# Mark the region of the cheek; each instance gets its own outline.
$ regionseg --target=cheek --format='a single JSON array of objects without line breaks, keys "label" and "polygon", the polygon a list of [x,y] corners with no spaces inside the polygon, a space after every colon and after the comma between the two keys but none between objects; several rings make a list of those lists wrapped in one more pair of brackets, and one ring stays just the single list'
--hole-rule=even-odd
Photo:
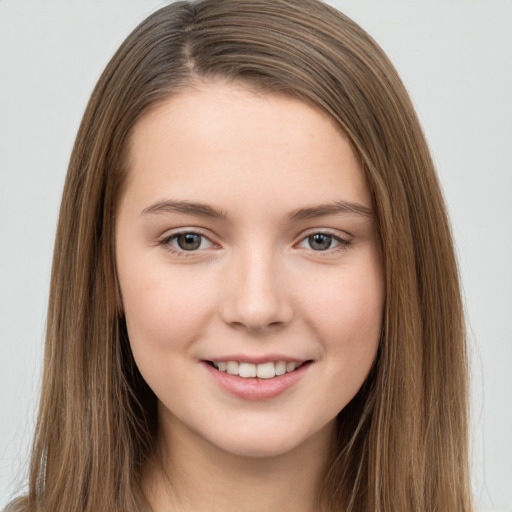
[{"label": "cheek", "polygon": [[368,375],[377,354],[381,332],[382,324],[384,295],[380,278],[373,275],[366,275],[354,280],[350,279],[344,280],[344,285],[332,290],[327,300],[316,304],[316,331],[323,347],[326,364],[324,370],[331,392],[320,399],[328,411],[339,412],[352,400],[363,384]]},{"label": "cheek", "polygon": [[212,296],[212,287],[204,282],[199,283],[190,276],[184,276],[173,274],[169,272],[159,272],[147,270],[139,271],[129,276],[120,276],[121,290],[129,338],[134,352],[150,348],[153,352],[148,355],[157,357],[165,352],[181,349],[197,337],[203,328],[211,312]]},{"label": "cheek", "polygon": [[380,336],[382,325],[384,294],[382,279],[377,266],[371,266],[369,271],[353,272],[332,281],[332,286],[322,294],[317,294],[309,305],[310,319],[326,351],[341,358],[343,364],[370,367],[376,352]]},{"label": "cheek", "polygon": [[186,378],[186,370],[180,362],[183,356],[193,355],[194,341],[201,337],[211,311],[211,294],[207,283],[198,283],[192,279],[183,279],[178,276],[170,274],[167,269],[157,271],[153,266],[124,276],[120,275],[121,290],[129,340],[135,362],[141,374],[150,387],[159,395],[168,396],[178,383]]}]

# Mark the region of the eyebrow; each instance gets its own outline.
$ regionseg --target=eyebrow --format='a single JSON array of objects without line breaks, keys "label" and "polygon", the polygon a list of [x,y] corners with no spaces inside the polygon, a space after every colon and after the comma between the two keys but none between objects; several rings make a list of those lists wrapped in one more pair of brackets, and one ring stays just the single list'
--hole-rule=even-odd
[{"label": "eyebrow", "polygon": [[297,209],[291,212],[286,216],[288,220],[294,221],[314,218],[322,216],[338,214],[354,214],[366,217],[373,217],[373,209],[358,203],[340,200],[332,203],[330,203]]},{"label": "eyebrow", "polygon": [[207,204],[187,201],[165,200],[156,203],[146,208],[142,211],[141,215],[171,213],[181,213],[190,215],[228,220],[228,214],[223,210]]},{"label": "eyebrow", "polygon": [[[285,217],[288,221],[295,221],[309,219],[328,215],[341,214],[353,214],[366,217],[373,217],[373,209],[358,203],[341,200],[330,203],[299,208],[288,213]],[[143,215],[169,213],[181,213],[194,216],[214,218],[216,219],[229,220],[227,212],[208,204],[188,201],[164,200],[156,203],[144,209],[140,214]]]}]

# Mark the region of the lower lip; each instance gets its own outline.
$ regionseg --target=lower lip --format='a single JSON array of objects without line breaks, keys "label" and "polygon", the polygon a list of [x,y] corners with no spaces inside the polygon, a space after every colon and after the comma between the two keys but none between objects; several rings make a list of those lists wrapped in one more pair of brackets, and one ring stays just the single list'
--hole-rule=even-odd
[{"label": "lower lip", "polygon": [[202,364],[219,386],[237,397],[248,400],[262,400],[274,398],[291,388],[299,381],[303,378],[312,362],[305,363],[292,372],[269,379],[251,378],[244,378],[236,375],[232,375],[218,370],[207,362],[203,361]]}]

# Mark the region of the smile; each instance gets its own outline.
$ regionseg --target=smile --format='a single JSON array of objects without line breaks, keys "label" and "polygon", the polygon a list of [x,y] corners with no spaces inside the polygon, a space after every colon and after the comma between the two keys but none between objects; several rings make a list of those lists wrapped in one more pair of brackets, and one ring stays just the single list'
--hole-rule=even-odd
[{"label": "smile", "polygon": [[301,381],[313,364],[313,360],[291,361],[284,361],[280,358],[275,361],[255,362],[238,361],[230,358],[230,360],[222,361],[202,360],[203,367],[214,381],[219,385],[221,389],[239,398],[246,400],[264,400],[274,398],[292,388]]},{"label": "smile", "polygon": [[244,362],[232,361],[219,361],[210,363],[219,371],[244,378],[251,378],[270,379],[292,372],[301,366],[304,362],[288,362],[284,361],[268,362],[260,364],[256,364]]}]

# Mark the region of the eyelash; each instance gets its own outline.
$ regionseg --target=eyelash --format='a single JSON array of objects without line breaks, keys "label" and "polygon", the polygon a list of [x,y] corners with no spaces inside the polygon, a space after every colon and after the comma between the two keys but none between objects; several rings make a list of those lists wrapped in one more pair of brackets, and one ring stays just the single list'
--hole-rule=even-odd
[{"label": "eyelash", "polygon": [[[182,235],[186,235],[191,234],[199,236],[207,240],[212,244],[215,245],[208,237],[200,232],[189,230],[191,231],[181,231],[167,236],[158,242],[158,245],[163,246],[168,252],[180,257],[197,257],[199,249],[188,251],[176,248],[170,245],[171,241]],[[309,233],[301,239],[299,243],[303,242],[312,236],[320,234],[330,237],[337,245],[331,248],[321,251],[310,250],[319,256],[326,257],[346,250],[351,243],[351,241],[340,237],[326,230],[327,231],[314,231]]]},{"label": "eyelash", "polygon": [[167,251],[179,257],[193,257],[198,255],[198,250],[188,251],[176,248],[170,245],[170,242],[175,239],[182,235],[187,235],[191,234],[199,236],[207,240],[214,245],[215,245],[207,236],[199,232],[194,231],[190,230],[191,231],[183,231],[175,233],[164,238],[159,242],[159,245],[163,246]]}]

